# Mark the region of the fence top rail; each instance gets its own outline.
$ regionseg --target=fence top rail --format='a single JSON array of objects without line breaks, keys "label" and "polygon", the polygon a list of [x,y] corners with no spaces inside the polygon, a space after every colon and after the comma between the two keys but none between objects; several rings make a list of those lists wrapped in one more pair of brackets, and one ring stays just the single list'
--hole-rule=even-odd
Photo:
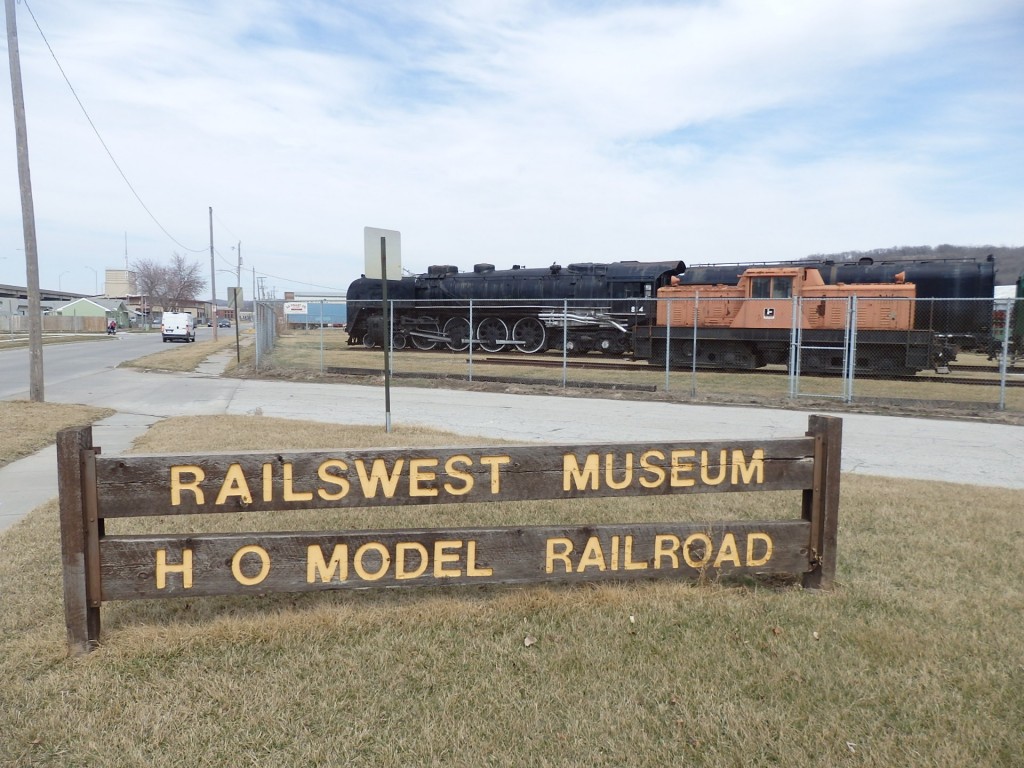
[{"label": "fence top rail", "polygon": [[799,437],[769,440],[699,441],[671,443],[650,442],[625,444],[490,446],[307,452],[291,451],[231,454],[120,456],[95,456],[99,516],[104,518],[141,516],[488,502],[500,501],[779,490],[806,490],[813,486],[814,437]]}]

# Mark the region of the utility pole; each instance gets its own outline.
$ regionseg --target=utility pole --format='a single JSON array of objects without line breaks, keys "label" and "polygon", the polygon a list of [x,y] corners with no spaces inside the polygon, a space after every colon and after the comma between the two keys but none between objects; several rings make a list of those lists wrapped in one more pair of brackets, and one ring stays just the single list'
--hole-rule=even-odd
[{"label": "utility pole", "polygon": [[214,255],[213,220],[212,205],[209,210],[210,248],[211,270],[211,281],[212,303],[211,310],[213,313],[212,323],[213,331],[213,340],[217,342],[218,336],[218,327],[216,313],[216,299],[215,276],[216,273]]},{"label": "utility pole", "polygon": [[37,246],[30,175],[26,120],[18,43],[14,0],[5,0],[11,82],[14,112],[26,263],[29,323],[30,369],[30,401],[35,402],[44,402],[44,388],[41,310]]},{"label": "utility pole", "polygon": [[241,243],[239,240],[238,245],[238,258],[236,276],[236,288],[234,296],[234,320],[236,340],[236,363],[240,364],[240,330],[239,326],[240,312],[239,299],[241,295],[241,291],[240,276],[242,263],[241,248]]}]

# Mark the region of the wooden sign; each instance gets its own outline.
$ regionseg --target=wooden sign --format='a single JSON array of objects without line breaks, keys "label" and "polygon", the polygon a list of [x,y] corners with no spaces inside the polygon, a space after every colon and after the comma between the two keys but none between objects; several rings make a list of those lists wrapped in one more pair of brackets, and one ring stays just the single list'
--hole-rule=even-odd
[{"label": "wooden sign", "polygon": [[[58,434],[58,450],[65,605],[70,650],[81,653],[99,642],[101,603],[112,600],[359,588],[716,577],[722,575],[802,574],[806,587],[830,588],[834,578],[842,420],[812,415],[807,436],[775,440],[572,446],[541,446],[105,457],[92,444],[90,427],[66,430]],[[762,491],[803,490],[800,516],[789,520],[601,525],[113,536],[104,534],[106,518],[254,512],[280,515],[289,510]]]}]

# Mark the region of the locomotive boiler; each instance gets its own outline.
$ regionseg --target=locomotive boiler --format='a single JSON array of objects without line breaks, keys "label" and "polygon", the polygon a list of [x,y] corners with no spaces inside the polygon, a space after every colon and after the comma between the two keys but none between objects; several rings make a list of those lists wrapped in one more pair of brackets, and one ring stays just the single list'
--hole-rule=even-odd
[{"label": "locomotive boiler", "polygon": [[[499,271],[490,264],[477,264],[470,273],[449,265],[431,266],[426,273],[387,282],[388,301],[392,308],[392,342],[399,350],[407,345],[423,350],[443,348],[460,353],[472,344],[485,352],[516,351],[532,355],[554,348],[580,355],[593,349],[617,356],[631,351],[633,328],[654,314],[658,290],[677,282],[686,269],[682,261],[639,262],[626,261],[609,263],[577,263],[539,268],[515,267]],[[347,292],[348,345],[379,346],[385,342],[385,320],[382,314],[382,280],[361,277],[352,283]]]}]

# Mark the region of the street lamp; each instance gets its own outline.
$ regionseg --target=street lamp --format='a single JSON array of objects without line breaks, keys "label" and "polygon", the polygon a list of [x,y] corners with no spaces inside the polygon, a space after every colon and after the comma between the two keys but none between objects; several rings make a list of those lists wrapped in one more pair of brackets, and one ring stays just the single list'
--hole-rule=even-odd
[{"label": "street lamp", "polygon": [[70,272],[70,270],[66,270],[68,271],[61,272],[58,279],[58,290],[62,292],[62,279],[63,275],[71,273]]}]

